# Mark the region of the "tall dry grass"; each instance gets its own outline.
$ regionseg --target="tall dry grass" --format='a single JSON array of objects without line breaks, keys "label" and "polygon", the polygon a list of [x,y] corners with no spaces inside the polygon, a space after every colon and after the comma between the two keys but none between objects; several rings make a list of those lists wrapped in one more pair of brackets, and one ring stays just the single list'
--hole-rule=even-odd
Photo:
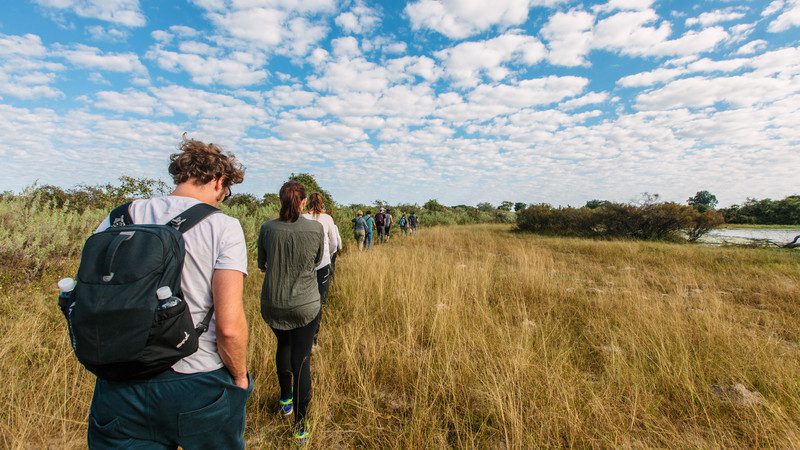
[{"label": "tall dry grass", "polygon": [[[340,258],[322,325],[319,350],[313,358],[312,448],[411,448],[650,447],[800,447],[800,254],[782,250],[714,248],[660,243],[604,242],[515,234],[497,225],[424,229],[416,238],[394,237],[391,243],[364,254],[351,250]],[[0,392],[0,446],[14,448],[79,448],[85,445],[85,423],[94,379],[78,366],[69,349],[64,325],[55,304],[54,282],[60,273],[44,273],[41,278],[3,287],[0,300],[0,375],[6,386]],[[275,414],[278,392],[273,360],[274,338],[259,316],[260,275],[252,263],[245,298],[251,331],[249,366],[258,383],[248,406],[247,440],[250,448],[287,447],[290,443],[289,423]],[[762,396],[752,403],[725,393],[724,387],[738,383]],[[716,394],[713,385],[723,386],[723,395]]]}]

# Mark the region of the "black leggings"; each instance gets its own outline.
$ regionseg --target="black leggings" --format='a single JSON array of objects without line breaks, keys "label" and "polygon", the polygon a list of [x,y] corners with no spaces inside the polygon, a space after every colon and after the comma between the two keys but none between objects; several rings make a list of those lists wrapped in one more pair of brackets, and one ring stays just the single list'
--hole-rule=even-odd
[{"label": "black leggings", "polygon": [[311,397],[311,376],[310,372],[311,352],[314,336],[318,327],[321,311],[314,320],[302,327],[289,330],[279,330],[272,328],[277,340],[276,365],[282,400],[293,398],[293,402],[295,414],[295,423],[303,422]]},{"label": "black leggings", "polygon": [[331,265],[326,265],[316,271],[317,280],[318,284],[318,290],[320,295],[321,303],[326,304],[328,289],[332,273],[331,269]]}]

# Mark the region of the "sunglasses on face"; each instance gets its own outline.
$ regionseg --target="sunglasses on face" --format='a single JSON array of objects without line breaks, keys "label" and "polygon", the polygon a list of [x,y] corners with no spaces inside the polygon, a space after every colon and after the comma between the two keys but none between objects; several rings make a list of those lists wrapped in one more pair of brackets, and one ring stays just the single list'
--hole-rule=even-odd
[{"label": "sunglasses on face", "polygon": [[228,192],[224,198],[223,201],[224,202],[228,201],[231,197],[232,195],[232,191],[231,187],[228,187]]}]

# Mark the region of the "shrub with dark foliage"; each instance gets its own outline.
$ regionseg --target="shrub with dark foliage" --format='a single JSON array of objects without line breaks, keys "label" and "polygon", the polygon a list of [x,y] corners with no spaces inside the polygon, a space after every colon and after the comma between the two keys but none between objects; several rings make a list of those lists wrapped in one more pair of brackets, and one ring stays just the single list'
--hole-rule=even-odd
[{"label": "shrub with dark foliage", "polygon": [[576,208],[572,207],[561,207],[555,208],[547,204],[532,205],[518,213],[517,224],[520,230],[550,235],[598,238],[623,238],[645,240],[670,240],[679,239],[685,235],[689,240],[694,241],[723,222],[722,215],[712,210],[701,212],[691,207],[671,202],[663,203],[650,203],[640,206],[618,203],[607,203],[601,206]]}]

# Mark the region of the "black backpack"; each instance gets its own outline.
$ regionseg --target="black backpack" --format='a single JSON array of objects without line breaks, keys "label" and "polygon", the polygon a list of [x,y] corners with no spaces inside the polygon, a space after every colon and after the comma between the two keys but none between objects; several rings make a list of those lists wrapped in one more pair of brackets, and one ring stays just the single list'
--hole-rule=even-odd
[{"label": "black backpack", "polygon": [[[75,287],[71,296],[60,300],[59,304],[67,320],[72,346],[79,361],[90,371],[101,378],[116,381],[149,378],[167,370],[179,360],[197,351],[199,336],[206,331],[214,311],[213,306],[196,328],[181,289],[181,276],[185,253],[182,234],[219,209],[202,202],[193,206],[165,225],[135,225],[128,211],[129,203],[113,210],[109,217],[111,227],[88,238],[83,249]],[[164,286],[170,287],[173,296],[182,299],[177,305],[157,310],[159,303],[156,293],[157,289]]]}]

